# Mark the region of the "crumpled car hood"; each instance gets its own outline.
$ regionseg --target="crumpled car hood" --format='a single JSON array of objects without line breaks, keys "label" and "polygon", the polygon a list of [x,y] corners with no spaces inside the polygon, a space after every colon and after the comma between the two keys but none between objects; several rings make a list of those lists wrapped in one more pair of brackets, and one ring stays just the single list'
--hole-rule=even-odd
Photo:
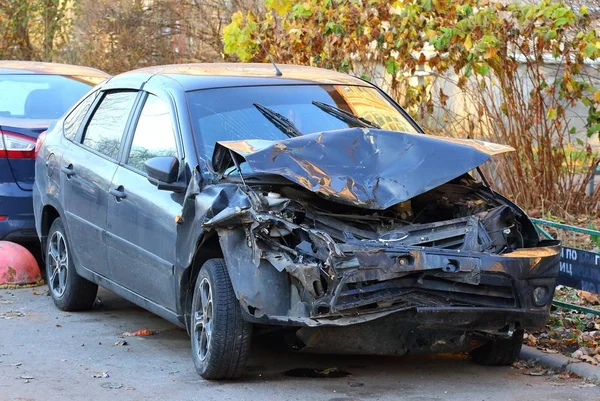
[{"label": "crumpled car hood", "polygon": [[322,195],[334,201],[370,209],[384,209],[412,198],[464,174],[486,162],[493,155],[513,151],[512,147],[474,140],[437,137],[425,135],[361,128],[351,128],[312,134],[277,141],[257,140],[223,141],[217,143],[212,160],[213,169],[221,174],[234,164],[232,155],[240,162],[245,160],[253,172],[279,175],[309,190]]}]

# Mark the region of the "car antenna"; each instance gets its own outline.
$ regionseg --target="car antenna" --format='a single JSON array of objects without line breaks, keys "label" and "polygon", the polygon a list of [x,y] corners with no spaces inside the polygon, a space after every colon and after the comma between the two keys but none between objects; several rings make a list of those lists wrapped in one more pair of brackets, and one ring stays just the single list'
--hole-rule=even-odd
[{"label": "car antenna", "polygon": [[278,67],[269,53],[268,53],[261,40],[257,38],[257,41],[258,43],[266,54],[269,60],[273,66],[276,72],[276,76],[281,76],[283,75],[281,71]]}]

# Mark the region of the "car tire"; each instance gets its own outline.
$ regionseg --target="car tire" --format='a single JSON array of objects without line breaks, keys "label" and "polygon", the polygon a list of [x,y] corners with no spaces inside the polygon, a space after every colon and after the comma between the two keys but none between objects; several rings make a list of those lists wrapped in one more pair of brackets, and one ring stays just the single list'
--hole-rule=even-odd
[{"label": "car tire", "polygon": [[213,380],[232,379],[241,376],[247,360],[250,348],[252,329],[252,325],[243,319],[240,304],[236,297],[223,259],[210,259],[204,263],[197,277],[192,303],[192,310],[190,314],[191,339],[193,360],[198,374],[205,379]]},{"label": "car tire", "polygon": [[482,346],[470,352],[473,361],[482,365],[493,366],[512,365],[517,359],[519,357],[522,346],[524,331],[522,330],[516,330],[510,338],[503,338],[491,340]]},{"label": "car tire", "polygon": [[57,308],[64,311],[81,311],[90,309],[94,302],[97,294],[98,286],[78,275],[75,269],[71,250],[63,224],[60,218],[56,218],[53,222],[49,231],[45,248],[46,255],[45,260],[46,272],[49,291]]}]

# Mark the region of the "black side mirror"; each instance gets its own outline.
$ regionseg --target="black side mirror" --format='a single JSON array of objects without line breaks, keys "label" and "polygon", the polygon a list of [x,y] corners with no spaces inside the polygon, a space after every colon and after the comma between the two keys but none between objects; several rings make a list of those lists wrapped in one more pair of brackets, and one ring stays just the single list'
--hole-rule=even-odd
[{"label": "black side mirror", "polygon": [[145,167],[149,181],[158,186],[158,189],[177,191],[181,191],[186,189],[186,184],[178,182],[179,170],[179,160],[173,156],[162,156],[160,157],[153,157],[145,162]]}]

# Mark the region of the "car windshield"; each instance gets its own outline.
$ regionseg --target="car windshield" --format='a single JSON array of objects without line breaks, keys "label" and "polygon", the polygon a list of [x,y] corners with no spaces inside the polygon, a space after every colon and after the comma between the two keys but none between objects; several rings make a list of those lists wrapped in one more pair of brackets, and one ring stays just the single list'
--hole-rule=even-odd
[{"label": "car windshield", "polygon": [[211,160],[216,141],[224,141],[254,139],[273,140],[289,139],[291,133],[265,111],[265,107],[277,113],[291,123],[300,134],[304,134],[355,127],[364,127],[366,123],[323,109],[322,104],[329,105],[350,113],[386,130],[416,133],[417,129],[380,91],[372,87],[336,85],[283,85],[279,86],[260,86],[211,89],[188,92],[187,96],[200,155],[207,161]]},{"label": "car windshield", "polygon": [[93,86],[105,79],[100,77],[24,74],[9,74],[0,76],[0,118],[6,118],[36,120],[50,120],[59,118],[83,95]]}]

